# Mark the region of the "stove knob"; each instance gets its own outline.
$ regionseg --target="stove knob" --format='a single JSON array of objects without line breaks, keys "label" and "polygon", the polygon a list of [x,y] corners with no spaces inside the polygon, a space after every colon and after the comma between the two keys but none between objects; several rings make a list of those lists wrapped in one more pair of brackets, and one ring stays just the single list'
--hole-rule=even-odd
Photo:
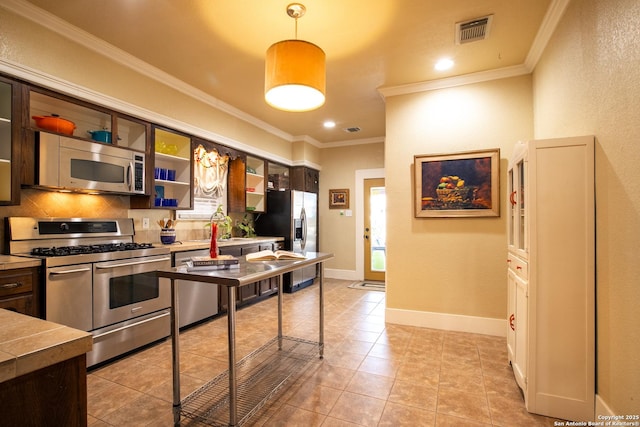
[{"label": "stove knob", "polygon": [[61,223],[60,226],[60,230],[65,232],[69,230],[69,227],[67,223]]}]

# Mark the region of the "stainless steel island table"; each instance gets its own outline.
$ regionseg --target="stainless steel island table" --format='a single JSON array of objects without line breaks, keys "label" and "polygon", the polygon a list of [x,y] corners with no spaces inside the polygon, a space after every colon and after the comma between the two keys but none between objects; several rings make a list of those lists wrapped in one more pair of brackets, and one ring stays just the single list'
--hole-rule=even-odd
[{"label": "stainless steel island table", "polygon": [[[301,260],[247,262],[245,257],[241,257],[239,267],[227,270],[211,270],[187,271],[186,266],[157,271],[157,276],[170,279],[172,300],[171,319],[174,424],[179,426],[181,414],[205,424],[217,426],[221,425],[240,426],[259,410],[294,373],[298,372],[317,354],[319,358],[323,358],[324,340],[324,316],[323,263],[333,257],[333,253],[305,253],[307,259]],[[225,287],[228,294],[228,372],[222,373],[181,401],[180,395],[179,340],[178,302],[179,290],[175,280],[188,280],[214,284]],[[278,277],[278,329],[277,336],[239,361],[236,361],[236,297],[238,288],[272,277]],[[282,274],[319,263],[319,333],[318,342],[284,336],[282,332]],[[228,407],[228,423],[222,422],[219,415]]]}]

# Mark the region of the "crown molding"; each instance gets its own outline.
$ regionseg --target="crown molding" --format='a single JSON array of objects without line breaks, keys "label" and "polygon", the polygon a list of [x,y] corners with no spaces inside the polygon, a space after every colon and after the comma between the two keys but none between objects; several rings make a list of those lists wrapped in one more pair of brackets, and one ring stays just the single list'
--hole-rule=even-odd
[{"label": "crown molding", "polygon": [[558,25],[570,1],[571,0],[553,0],[547,11],[532,45],[526,58],[524,64],[532,72],[535,68],[547,45],[551,37]]},{"label": "crown molding", "polygon": [[299,160],[291,162],[290,166],[302,166],[307,167],[321,171],[322,167],[318,164],[307,160]]},{"label": "crown molding", "polygon": [[307,135],[298,135],[292,137],[292,142],[304,142],[319,148],[322,148],[324,145],[320,142],[313,138]]},{"label": "crown molding", "polygon": [[386,98],[394,96],[423,92],[454,87],[519,76],[529,74],[530,72],[525,65],[517,65],[515,66],[507,67],[475,73],[435,80],[388,87],[381,87],[377,90]]},{"label": "crown molding", "polygon": [[321,148],[331,148],[351,146],[371,144],[381,143],[385,143],[385,137],[373,137],[371,138],[366,138],[354,140],[335,141],[328,143],[323,143]]},{"label": "crown molding", "polygon": [[334,141],[326,143],[320,142],[308,136],[296,136],[293,141],[303,141],[320,149],[329,148],[359,145],[372,144],[386,141],[384,136],[359,139],[351,140]]}]

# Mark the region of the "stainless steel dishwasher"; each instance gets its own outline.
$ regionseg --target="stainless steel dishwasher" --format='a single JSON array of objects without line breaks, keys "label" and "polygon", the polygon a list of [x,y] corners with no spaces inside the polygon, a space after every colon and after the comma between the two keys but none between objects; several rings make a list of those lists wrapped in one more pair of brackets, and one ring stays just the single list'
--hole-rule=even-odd
[{"label": "stainless steel dishwasher", "polygon": [[[208,284],[199,282],[176,280],[178,292],[179,302],[179,327],[186,326],[207,318],[213,316],[218,313],[218,286],[213,284]],[[183,251],[174,253],[174,266],[180,266],[194,256],[209,256],[209,249],[203,249],[201,250]]]}]

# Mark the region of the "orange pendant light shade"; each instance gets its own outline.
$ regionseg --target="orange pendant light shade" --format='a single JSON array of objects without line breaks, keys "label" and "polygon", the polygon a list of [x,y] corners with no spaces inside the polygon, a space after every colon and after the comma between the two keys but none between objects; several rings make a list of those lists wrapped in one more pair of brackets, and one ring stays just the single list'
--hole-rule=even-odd
[{"label": "orange pendant light shade", "polygon": [[314,44],[303,40],[284,40],[270,46],[266,54],[265,81],[265,99],[268,104],[280,110],[297,112],[308,111],[318,108],[324,104],[326,80],[325,68],[325,54],[323,50]]}]

